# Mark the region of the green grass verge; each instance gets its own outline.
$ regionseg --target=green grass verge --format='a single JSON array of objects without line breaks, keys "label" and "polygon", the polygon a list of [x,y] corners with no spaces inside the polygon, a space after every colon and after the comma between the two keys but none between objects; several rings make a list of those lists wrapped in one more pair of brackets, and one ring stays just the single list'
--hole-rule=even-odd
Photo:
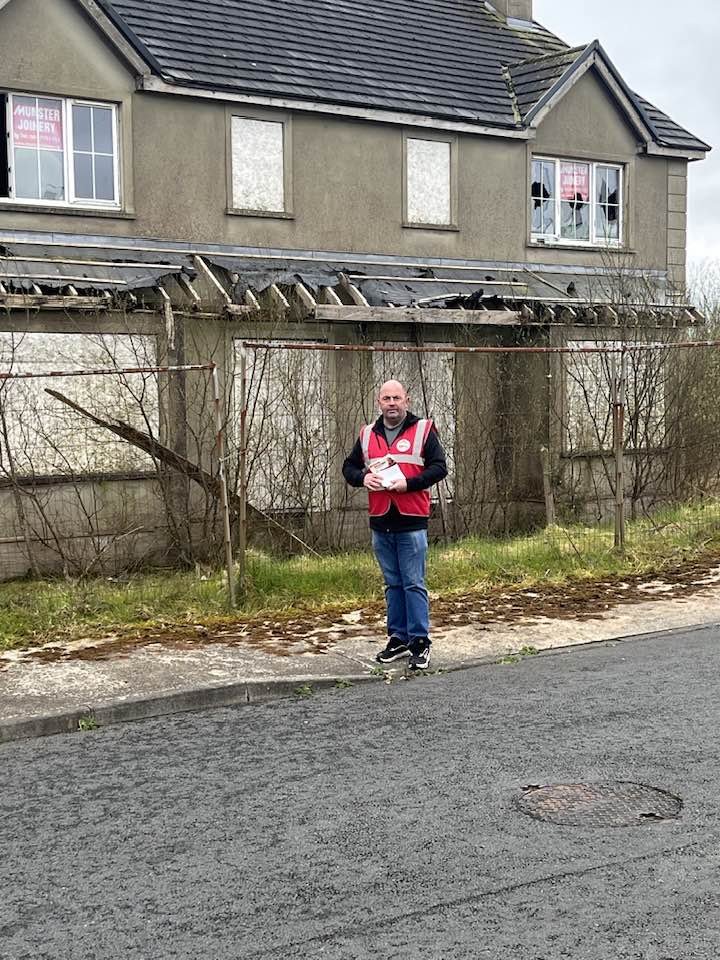
[{"label": "green grass verge", "polygon": [[[224,573],[212,569],[189,572],[165,571],[134,575],[126,581],[120,579],[23,581],[0,584],[0,650],[24,647],[54,639],[154,626],[189,624],[212,624],[259,615],[288,616],[303,612],[348,609],[382,598],[382,586],[376,563],[368,551],[320,558],[302,557],[279,560],[251,550],[248,556],[247,590],[236,613],[228,612]],[[611,528],[556,526],[532,535],[509,539],[469,538],[454,544],[434,546],[429,554],[428,579],[431,591],[444,595],[484,590],[499,586],[530,586],[581,579],[591,580],[637,573],[649,573],[699,557],[720,552],[720,503],[678,508],[656,514],[652,521],[642,520],[627,524],[627,549],[622,556],[613,551],[613,536]]]}]

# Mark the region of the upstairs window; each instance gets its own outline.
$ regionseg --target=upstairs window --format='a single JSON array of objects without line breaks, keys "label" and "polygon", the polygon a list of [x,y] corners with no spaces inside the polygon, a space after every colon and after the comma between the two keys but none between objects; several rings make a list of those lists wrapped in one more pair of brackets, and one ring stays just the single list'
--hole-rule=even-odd
[{"label": "upstairs window", "polygon": [[233,116],[231,122],[232,208],[235,212],[266,215],[288,213],[286,181],[286,163],[287,137],[286,124],[281,121],[269,121]]},{"label": "upstairs window", "polygon": [[7,172],[0,180],[0,199],[35,204],[99,207],[119,207],[119,177],[117,109],[114,105],[72,99],[11,93],[5,96],[4,126],[0,161]]},{"label": "upstairs window", "polygon": [[423,139],[407,135],[405,140],[405,223],[409,226],[452,227],[456,219],[455,178],[453,169],[456,147],[455,139]]},{"label": "upstairs window", "polygon": [[531,235],[534,242],[582,244],[601,246],[616,246],[622,243],[623,222],[622,199],[622,167],[617,165],[546,158],[534,158],[532,163],[531,194]]}]

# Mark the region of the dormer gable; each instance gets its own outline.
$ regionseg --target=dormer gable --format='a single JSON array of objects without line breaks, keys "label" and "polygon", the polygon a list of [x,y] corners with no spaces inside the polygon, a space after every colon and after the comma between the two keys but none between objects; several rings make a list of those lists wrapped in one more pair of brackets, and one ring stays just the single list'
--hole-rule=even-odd
[{"label": "dormer gable", "polygon": [[673,122],[668,130],[665,115],[629,89],[621,75],[597,39],[584,47],[578,47],[531,58],[508,66],[504,70],[517,122],[534,130],[590,70],[597,76],[648,154],[679,154],[690,159],[700,159],[711,148]]}]

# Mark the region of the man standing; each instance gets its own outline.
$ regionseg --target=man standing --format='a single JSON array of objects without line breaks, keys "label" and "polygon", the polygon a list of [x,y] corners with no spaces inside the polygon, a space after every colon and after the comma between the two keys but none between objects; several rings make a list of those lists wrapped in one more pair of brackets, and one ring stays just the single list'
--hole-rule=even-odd
[{"label": "man standing", "polygon": [[402,384],[391,379],[380,387],[378,399],[381,415],[373,425],[365,426],[343,466],[343,475],[350,486],[367,488],[373,548],[384,578],[386,595],[388,643],[376,658],[380,663],[389,663],[404,657],[410,657],[409,665],[412,670],[427,669],[430,660],[429,601],[425,581],[428,518],[430,513],[429,488],[448,475],[445,455],[432,421],[416,417],[408,410],[409,398]]}]

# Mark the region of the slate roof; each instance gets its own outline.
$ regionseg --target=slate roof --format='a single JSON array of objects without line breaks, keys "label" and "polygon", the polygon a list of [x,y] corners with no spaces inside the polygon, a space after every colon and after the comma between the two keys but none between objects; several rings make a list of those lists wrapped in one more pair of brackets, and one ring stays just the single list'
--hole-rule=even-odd
[{"label": "slate roof", "polygon": [[[479,0],[200,0],[99,0],[101,5],[153,69],[171,84],[366,108],[382,109],[506,128],[522,128],[521,117],[568,67],[583,48],[569,49],[565,43],[537,23],[531,29],[509,25]],[[698,150],[710,148],[645,101],[636,96],[638,109],[650,112],[660,144]]]},{"label": "slate roof", "polygon": [[659,145],[684,149],[705,151],[712,148],[669,118],[666,114],[634,92],[628,89],[598,42],[594,42],[585,47],[579,46],[531,58],[505,68],[510,91],[515,103],[517,115],[525,119],[531,110],[552,87],[591,53],[598,53],[617,76],[618,82],[645,121]]},{"label": "slate roof", "polygon": [[531,58],[509,66],[508,71],[520,117],[525,117],[531,109],[540,99],[572,66],[583,51],[584,47],[575,47],[545,55]]}]

